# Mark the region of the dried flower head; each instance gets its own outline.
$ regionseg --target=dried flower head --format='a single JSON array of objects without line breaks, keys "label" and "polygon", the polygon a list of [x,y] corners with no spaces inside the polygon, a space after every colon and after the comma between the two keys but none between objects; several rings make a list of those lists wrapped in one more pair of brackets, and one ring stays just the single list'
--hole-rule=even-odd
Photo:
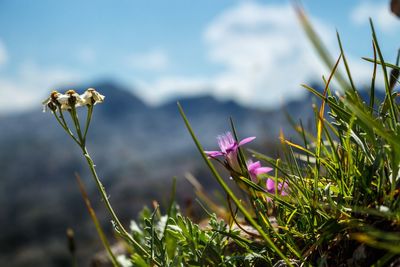
[{"label": "dried flower head", "polygon": [[50,95],[46,100],[42,102],[43,106],[44,113],[48,107],[53,113],[56,109],[64,110],[71,110],[72,107],[76,107],[75,108],[87,105],[94,105],[98,103],[102,103],[105,97],[92,88],[88,88],[81,96],[74,90],[68,90],[64,95],[56,91],[52,91]]},{"label": "dried flower head", "polygon": [[82,106],[82,102],[83,102],[80,95],[74,90],[68,90],[64,95],[58,96],[60,97],[56,100],[61,104],[61,109],[64,110],[69,110],[73,107],[77,107]]},{"label": "dried flower head", "polygon": [[50,95],[47,99],[42,102],[43,107],[43,111],[44,113],[47,109],[48,107],[53,113],[57,108],[58,104],[57,99],[61,94],[60,93],[56,91],[52,91]]},{"label": "dried flower head", "polygon": [[104,100],[105,96],[99,93],[93,88],[88,88],[81,96],[81,98],[83,102],[83,105],[94,105],[98,103],[102,103]]}]

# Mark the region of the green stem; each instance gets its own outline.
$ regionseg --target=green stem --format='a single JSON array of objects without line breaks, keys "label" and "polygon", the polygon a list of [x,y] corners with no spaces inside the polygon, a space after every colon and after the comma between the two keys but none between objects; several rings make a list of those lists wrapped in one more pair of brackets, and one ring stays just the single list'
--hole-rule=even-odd
[{"label": "green stem", "polygon": [[[80,147],[85,158],[87,162],[93,178],[95,182],[103,200],[111,216],[113,221],[125,239],[130,243],[141,253],[150,259],[150,254],[127,232],[118,218],[111,205],[108,199],[107,194],[103,185],[99,178],[95,169],[95,165],[86,148],[85,144],[85,140],[91,118],[93,108],[89,107],[85,130],[84,135],[82,133],[78,117],[76,111],[74,107],[71,108],[70,114],[75,126],[75,129],[77,133],[79,140],[77,140],[70,130],[67,125],[64,117],[60,108],[60,116],[63,123],[58,120],[63,127],[67,132],[75,141]],[[155,261],[156,265],[160,266],[160,264]]]},{"label": "green stem", "polygon": [[[57,121],[67,133],[79,146],[81,145],[80,143],[70,130],[67,125],[61,110],[60,111],[60,118],[59,118],[54,110],[53,114]],[[61,121],[60,119],[61,117]]]},{"label": "green stem", "polygon": [[[95,169],[95,167],[94,163],[89,154],[86,148],[87,147],[82,146],[81,148],[84,156],[86,159],[93,177],[104,202],[114,222],[125,238],[127,238],[129,242],[133,244],[136,249],[144,255],[150,258],[151,256],[126,230],[125,229],[114,211],[109,201],[104,187],[99,178]],[[159,262],[155,262],[156,265],[160,266]],[[155,261],[154,258],[153,261]]]},{"label": "green stem", "polygon": [[70,114],[75,126],[76,130],[77,133],[79,138],[82,145],[83,146],[85,146],[85,141],[82,135],[82,133],[78,116],[76,110],[77,109],[73,106],[70,111]]},{"label": "green stem", "polygon": [[83,137],[84,144],[86,142],[86,138],[88,131],[91,120],[93,109],[93,105],[89,105],[88,107],[86,123],[85,129]]},{"label": "green stem", "polygon": [[86,137],[91,119],[93,107],[89,107],[87,117],[85,130],[83,136],[81,129],[79,120],[76,111],[75,107],[72,107],[70,114],[74,124],[76,132],[78,136],[79,140],[76,138],[68,126],[60,106],[58,106],[60,116],[59,118],[55,112],[53,112],[58,122],[62,127],[74,141],[78,144],[81,149],[84,156],[87,162],[93,178],[104,202],[106,207],[108,210],[117,229],[127,241],[135,247],[135,249],[143,255],[148,258],[152,260],[153,263],[158,266],[161,266],[161,264],[155,260],[151,258],[151,255],[127,232],[118,218],[111,205],[104,187],[99,178],[95,169],[95,165],[87,150],[85,145]]},{"label": "green stem", "polygon": [[78,267],[76,254],[75,253],[71,255],[71,265],[74,267]]},{"label": "green stem", "polygon": [[87,151],[87,150],[84,146],[82,149],[83,154],[86,159],[93,177],[95,181],[101,195],[105,204],[111,215],[114,221],[117,225],[119,227],[125,232],[123,227],[121,223],[115,213],[108,199],[105,189],[98,176],[94,166],[94,163]]}]

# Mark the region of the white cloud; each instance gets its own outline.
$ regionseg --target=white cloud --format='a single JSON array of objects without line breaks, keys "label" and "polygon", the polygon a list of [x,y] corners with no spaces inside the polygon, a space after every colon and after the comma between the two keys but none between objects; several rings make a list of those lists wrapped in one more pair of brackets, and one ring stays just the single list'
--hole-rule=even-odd
[{"label": "white cloud", "polygon": [[1,41],[0,39],[0,66],[5,65],[7,63],[8,57],[7,51],[5,46]]},{"label": "white cloud", "polygon": [[136,53],[128,56],[126,62],[129,67],[140,70],[151,71],[161,71],[166,69],[170,65],[170,61],[168,56],[166,52],[162,50],[158,49],[154,49],[141,53]]},{"label": "white cloud", "polygon": [[200,94],[204,93],[207,89],[211,88],[215,85],[206,78],[202,77],[169,76],[164,76],[152,82],[148,82],[141,80],[135,81],[135,85],[140,89],[137,93],[148,103],[154,105],[159,104],[163,101],[178,96],[191,96]]},{"label": "white cloud", "polygon": [[[298,86],[303,82],[307,82],[311,75],[320,74],[322,67],[313,50],[305,36],[292,6],[288,5],[265,5],[252,2],[243,2],[237,6],[224,12],[212,22],[205,32],[205,38],[210,50],[209,55],[211,61],[224,65],[226,70],[215,78],[215,84],[219,95],[231,94],[241,102],[245,104],[274,105],[281,103],[284,98],[288,99],[296,97],[305,91]],[[322,37],[326,42],[331,40],[330,36],[334,36],[332,31],[320,21],[314,20],[313,23],[319,32],[326,33]]]},{"label": "white cloud", "polygon": [[[251,2],[242,2],[226,10],[209,23],[204,32],[204,39],[207,49],[207,58],[211,64],[218,64],[222,70],[210,76],[164,76],[153,81],[140,81],[138,90],[147,101],[153,103],[158,103],[169,97],[178,95],[182,96],[209,93],[220,99],[233,99],[245,105],[256,105],[262,107],[274,107],[307,92],[299,84],[314,82],[322,82],[322,76],[329,77],[330,71],[324,65],[304,33],[293,7],[289,4],[281,5],[274,5]],[[313,26],[331,53],[335,61],[339,54],[334,27],[326,24],[322,20],[309,16]],[[362,86],[369,85],[373,65],[351,55],[347,53],[347,59],[351,68],[353,79],[357,84]],[[338,68],[345,74],[343,64]],[[377,77],[377,83],[382,81],[381,77]]]},{"label": "white cloud", "polygon": [[19,70],[16,76],[12,78],[3,76],[0,75],[0,113],[14,111],[21,111],[33,108],[37,108],[38,112],[41,108],[41,103],[50,91],[52,89],[57,89],[53,86],[64,86],[72,82],[77,82],[81,80],[78,74],[60,67],[54,66],[50,68],[42,68],[32,62],[25,62],[19,66]]},{"label": "white cloud", "polygon": [[369,23],[369,18],[372,18],[374,25],[376,25],[379,30],[385,33],[393,33],[398,31],[399,26],[399,22],[397,18],[390,12],[389,5],[386,1],[378,3],[374,2],[370,2],[366,1],[367,2],[360,2],[360,4],[354,8],[350,15],[350,18],[353,23],[357,25],[365,25]]},{"label": "white cloud", "polygon": [[[165,77],[145,85],[146,90],[141,90],[153,102],[157,102],[167,95],[189,95],[208,92],[219,98],[231,98],[248,105],[269,106],[279,105],[283,100],[294,98],[305,92],[299,84],[313,80],[320,80],[321,74],[327,74],[304,34],[292,5],[270,5],[251,2],[242,2],[225,11],[214,19],[205,30],[204,39],[208,49],[207,57],[211,64],[219,64],[223,70],[210,77]],[[322,38],[326,43],[335,43],[335,32],[319,20],[312,19],[314,25],[319,33],[323,33]]]}]

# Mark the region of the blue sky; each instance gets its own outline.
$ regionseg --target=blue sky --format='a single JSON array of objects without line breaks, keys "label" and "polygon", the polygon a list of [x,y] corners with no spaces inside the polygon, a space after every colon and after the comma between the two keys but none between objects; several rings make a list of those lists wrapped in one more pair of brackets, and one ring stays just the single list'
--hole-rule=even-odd
[{"label": "blue sky", "polygon": [[[214,1],[210,0],[196,1],[179,0],[159,1],[105,0],[87,1],[0,0],[0,114],[28,109],[40,106],[40,102],[50,90],[66,84],[90,84],[97,80],[112,79],[126,86],[150,104],[158,104],[175,97],[209,93],[220,99],[234,99],[243,104],[264,107],[274,106],[287,99],[299,97],[305,92],[298,84],[315,80],[328,73],[316,58],[312,49],[301,30],[289,1]],[[304,0],[303,4],[318,31],[334,55],[338,56],[334,30],[339,31],[352,66],[359,82],[364,84],[371,66],[358,58],[371,55],[371,38],[367,17],[373,17],[385,56],[390,61],[394,61],[399,45],[400,21],[390,14],[387,1],[332,1]]]}]

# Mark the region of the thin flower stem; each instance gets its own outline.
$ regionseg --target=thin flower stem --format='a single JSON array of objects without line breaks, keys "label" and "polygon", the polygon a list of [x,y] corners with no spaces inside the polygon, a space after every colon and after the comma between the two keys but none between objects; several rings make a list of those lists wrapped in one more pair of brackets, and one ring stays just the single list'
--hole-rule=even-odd
[{"label": "thin flower stem", "polygon": [[[86,159],[93,177],[104,202],[114,222],[125,237],[134,245],[136,249],[144,255],[150,258],[150,254],[127,232],[118,218],[111,205],[109,201],[104,187],[99,178],[95,169],[95,165],[88,152],[85,146],[81,146],[81,147],[83,154]],[[157,266],[161,266],[157,261],[153,259],[153,260]]]},{"label": "thin flower stem", "polygon": [[60,112],[60,116],[62,119],[61,121],[60,119],[54,111],[53,113],[57,121],[67,133],[79,146],[81,145],[79,141],[73,134],[68,127],[64,118],[61,111]]},{"label": "thin flower stem", "polygon": [[76,142],[80,145],[80,142],[79,141],[75,136],[68,126],[67,121],[66,123],[65,117],[61,109],[62,108],[59,108],[60,112],[59,110],[60,117],[62,121],[66,128],[67,133],[72,137],[73,137]]},{"label": "thin flower stem", "polygon": [[[85,158],[88,164],[90,170],[103,200],[111,216],[113,221],[117,227],[117,230],[121,232],[124,238],[134,246],[140,253],[150,259],[150,254],[128,233],[116,215],[108,199],[108,197],[104,187],[99,178],[95,169],[95,165],[86,148],[85,144],[85,140],[86,136],[89,126],[92,114],[92,108],[88,108],[88,115],[86,123],[85,132],[83,136],[82,133],[78,117],[74,106],[70,111],[71,118],[73,121],[79,140],[76,138],[68,126],[62,111],[60,107],[59,107],[60,118],[55,114],[56,119],[63,128],[80,147]],[[162,266],[156,260],[152,259],[155,265]]]},{"label": "thin flower stem", "polygon": [[88,105],[88,107],[86,123],[85,129],[83,137],[84,145],[86,142],[86,138],[88,131],[91,120],[93,109],[93,105]]},{"label": "thin flower stem", "polygon": [[71,266],[74,267],[78,267],[77,258],[76,253],[71,253]]},{"label": "thin flower stem", "polygon": [[74,123],[76,130],[77,133],[79,138],[82,145],[85,146],[85,141],[82,135],[82,133],[78,116],[76,110],[75,106],[72,106],[70,112],[71,117]]},{"label": "thin flower stem", "polygon": [[53,112],[53,114],[55,117],[57,121],[62,127],[62,128],[68,132],[69,134],[69,130],[67,126],[63,123],[55,112]]}]

